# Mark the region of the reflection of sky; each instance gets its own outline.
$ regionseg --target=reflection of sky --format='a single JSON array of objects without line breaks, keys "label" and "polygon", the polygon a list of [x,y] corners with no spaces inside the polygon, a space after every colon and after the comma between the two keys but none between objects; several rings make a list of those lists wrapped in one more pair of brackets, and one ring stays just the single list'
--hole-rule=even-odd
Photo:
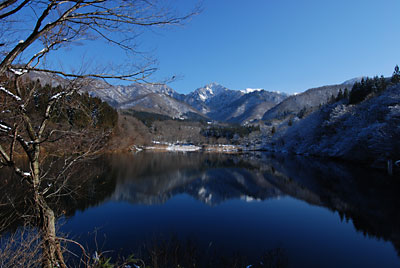
[{"label": "reflection of sky", "polygon": [[362,233],[356,232],[351,222],[342,222],[338,214],[321,207],[313,206],[290,197],[285,197],[259,202],[248,202],[238,199],[229,200],[215,206],[209,206],[185,194],[180,194],[174,196],[163,205],[134,205],[124,202],[107,202],[100,206],[78,213],[63,226],[63,230],[70,231],[72,235],[83,235],[81,239],[88,239],[89,246],[95,240],[93,235],[88,238],[85,234],[99,228],[97,239],[101,245],[105,233],[106,239],[103,250],[122,248],[128,253],[144,242],[160,235],[165,238],[175,233],[183,238],[194,238],[202,246],[210,245],[216,249],[224,249],[230,252],[239,251],[248,256],[259,256],[266,250],[278,247],[284,248],[289,256],[289,264],[299,267],[392,267],[399,264],[399,260],[391,244],[372,238],[363,237]]},{"label": "reflection of sky", "polygon": [[[115,155],[104,163],[110,163],[111,177],[116,182],[101,205],[76,213],[62,229],[74,235],[82,234],[81,241],[94,248],[94,235],[87,236],[88,232],[101,228],[96,237],[100,245],[106,234],[104,249],[124,249],[127,255],[147,242],[156,238],[167,239],[177,234],[184,239],[192,239],[198,242],[199,248],[217,250],[225,254],[237,251],[250,257],[259,257],[268,250],[279,247],[284,248],[293,267],[393,267],[400,264],[395,248],[398,235],[397,218],[393,217],[400,201],[395,183],[380,173],[355,166],[317,160],[313,158],[273,156],[267,154],[229,155],[201,154],[146,153],[133,155]],[[384,237],[391,242],[385,242],[375,237]],[[342,221],[343,215],[351,220]],[[371,235],[364,237],[363,232]]]}]

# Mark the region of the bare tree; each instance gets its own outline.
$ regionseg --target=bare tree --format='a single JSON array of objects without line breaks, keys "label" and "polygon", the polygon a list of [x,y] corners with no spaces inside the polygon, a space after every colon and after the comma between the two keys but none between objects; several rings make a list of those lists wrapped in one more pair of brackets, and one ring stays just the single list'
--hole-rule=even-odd
[{"label": "bare tree", "polygon": [[[145,81],[156,70],[152,61],[148,61],[132,64],[122,74],[120,69],[105,68],[101,71],[63,70],[45,61],[46,57],[64,47],[94,39],[101,39],[111,46],[115,46],[129,53],[136,54],[135,42],[141,29],[169,25],[178,25],[189,19],[196,11],[180,16],[172,12],[166,1],[156,0],[75,0],[71,1],[59,0],[44,1],[38,0],[6,0],[0,2],[0,139],[0,166],[11,168],[23,184],[29,185],[29,197],[35,208],[34,217],[42,235],[43,267],[66,267],[59,241],[56,235],[54,212],[47,203],[47,199],[60,194],[65,188],[69,170],[72,165],[98,148],[99,141],[90,136],[90,132],[69,130],[52,122],[52,118],[62,106],[88,82],[87,78],[116,79],[135,81]],[[43,107],[38,113],[32,113],[30,107],[34,106],[41,85],[29,83],[25,80],[33,70],[63,76],[67,82],[60,88],[50,91]],[[71,151],[73,157],[67,157],[59,172],[51,175],[43,166],[47,154],[42,154],[47,145],[67,140],[78,148],[84,143],[86,148],[77,152]],[[19,153],[25,154],[28,165],[19,164],[15,156]]]}]

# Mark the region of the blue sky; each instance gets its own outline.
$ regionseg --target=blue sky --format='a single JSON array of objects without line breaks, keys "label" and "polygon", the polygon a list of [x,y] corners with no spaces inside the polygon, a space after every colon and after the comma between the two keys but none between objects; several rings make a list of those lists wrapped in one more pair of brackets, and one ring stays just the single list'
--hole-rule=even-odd
[{"label": "blue sky", "polygon": [[[334,1],[314,0],[204,0],[202,13],[183,26],[157,30],[146,33],[140,37],[140,49],[151,52],[159,62],[159,70],[154,77],[154,81],[175,75],[182,77],[169,85],[180,93],[186,93],[211,82],[217,82],[231,89],[258,88],[274,91],[281,91],[289,93],[300,92],[312,87],[338,83],[358,76],[391,75],[395,65],[400,63],[400,0],[338,0]],[[180,10],[187,10],[197,2],[193,0],[173,0]],[[109,60],[121,58],[125,55],[109,49],[104,56],[103,63]]]}]

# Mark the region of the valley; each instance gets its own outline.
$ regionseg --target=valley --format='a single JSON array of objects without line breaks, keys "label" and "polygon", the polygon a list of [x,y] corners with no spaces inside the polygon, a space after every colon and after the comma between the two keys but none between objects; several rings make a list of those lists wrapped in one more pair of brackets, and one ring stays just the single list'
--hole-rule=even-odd
[{"label": "valley", "polygon": [[[217,83],[211,83],[186,94],[180,94],[165,84],[133,84],[125,86],[116,86],[94,79],[86,81],[81,91],[106,102],[118,111],[118,120],[111,139],[107,147],[109,151],[126,151],[147,148],[157,148],[157,143],[179,148],[180,144],[189,144],[199,148],[216,148],[215,145],[232,145],[232,151],[241,151],[258,150],[327,157],[363,163],[377,167],[383,168],[388,160],[399,160],[400,114],[399,108],[400,98],[400,85],[392,82],[393,78],[376,78],[360,77],[338,84],[309,89],[301,93],[291,95],[258,89],[231,90]],[[69,83],[59,77],[38,72],[33,72],[28,74],[30,80],[38,80],[43,85],[48,84],[55,86]],[[352,96],[357,93],[355,87],[361,87],[366,92],[360,101],[352,103]]]}]

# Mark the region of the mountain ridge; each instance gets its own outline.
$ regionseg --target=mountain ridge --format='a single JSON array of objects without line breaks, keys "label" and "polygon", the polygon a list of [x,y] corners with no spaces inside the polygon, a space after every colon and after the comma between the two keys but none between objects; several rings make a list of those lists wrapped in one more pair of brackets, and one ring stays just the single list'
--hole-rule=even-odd
[{"label": "mountain ridge", "polygon": [[[345,81],[341,84],[309,89],[301,93],[294,95],[266,90],[259,88],[247,88],[243,90],[232,90],[216,82],[210,83],[187,94],[180,94],[166,84],[145,84],[135,83],[128,85],[112,85],[102,80],[88,78],[82,90],[107,102],[118,110],[130,109],[155,113],[169,116],[173,118],[181,118],[185,119],[184,114],[188,113],[201,115],[202,118],[223,122],[242,124],[247,124],[262,121],[268,121],[278,118],[282,118],[288,115],[297,114],[304,108],[312,109],[327,102],[332,95],[336,96],[340,90],[350,86],[364,77],[359,77]],[[54,85],[65,85],[69,81],[56,75],[37,72],[30,72],[28,77],[32,80],[38,80],[42,83]]]}]

